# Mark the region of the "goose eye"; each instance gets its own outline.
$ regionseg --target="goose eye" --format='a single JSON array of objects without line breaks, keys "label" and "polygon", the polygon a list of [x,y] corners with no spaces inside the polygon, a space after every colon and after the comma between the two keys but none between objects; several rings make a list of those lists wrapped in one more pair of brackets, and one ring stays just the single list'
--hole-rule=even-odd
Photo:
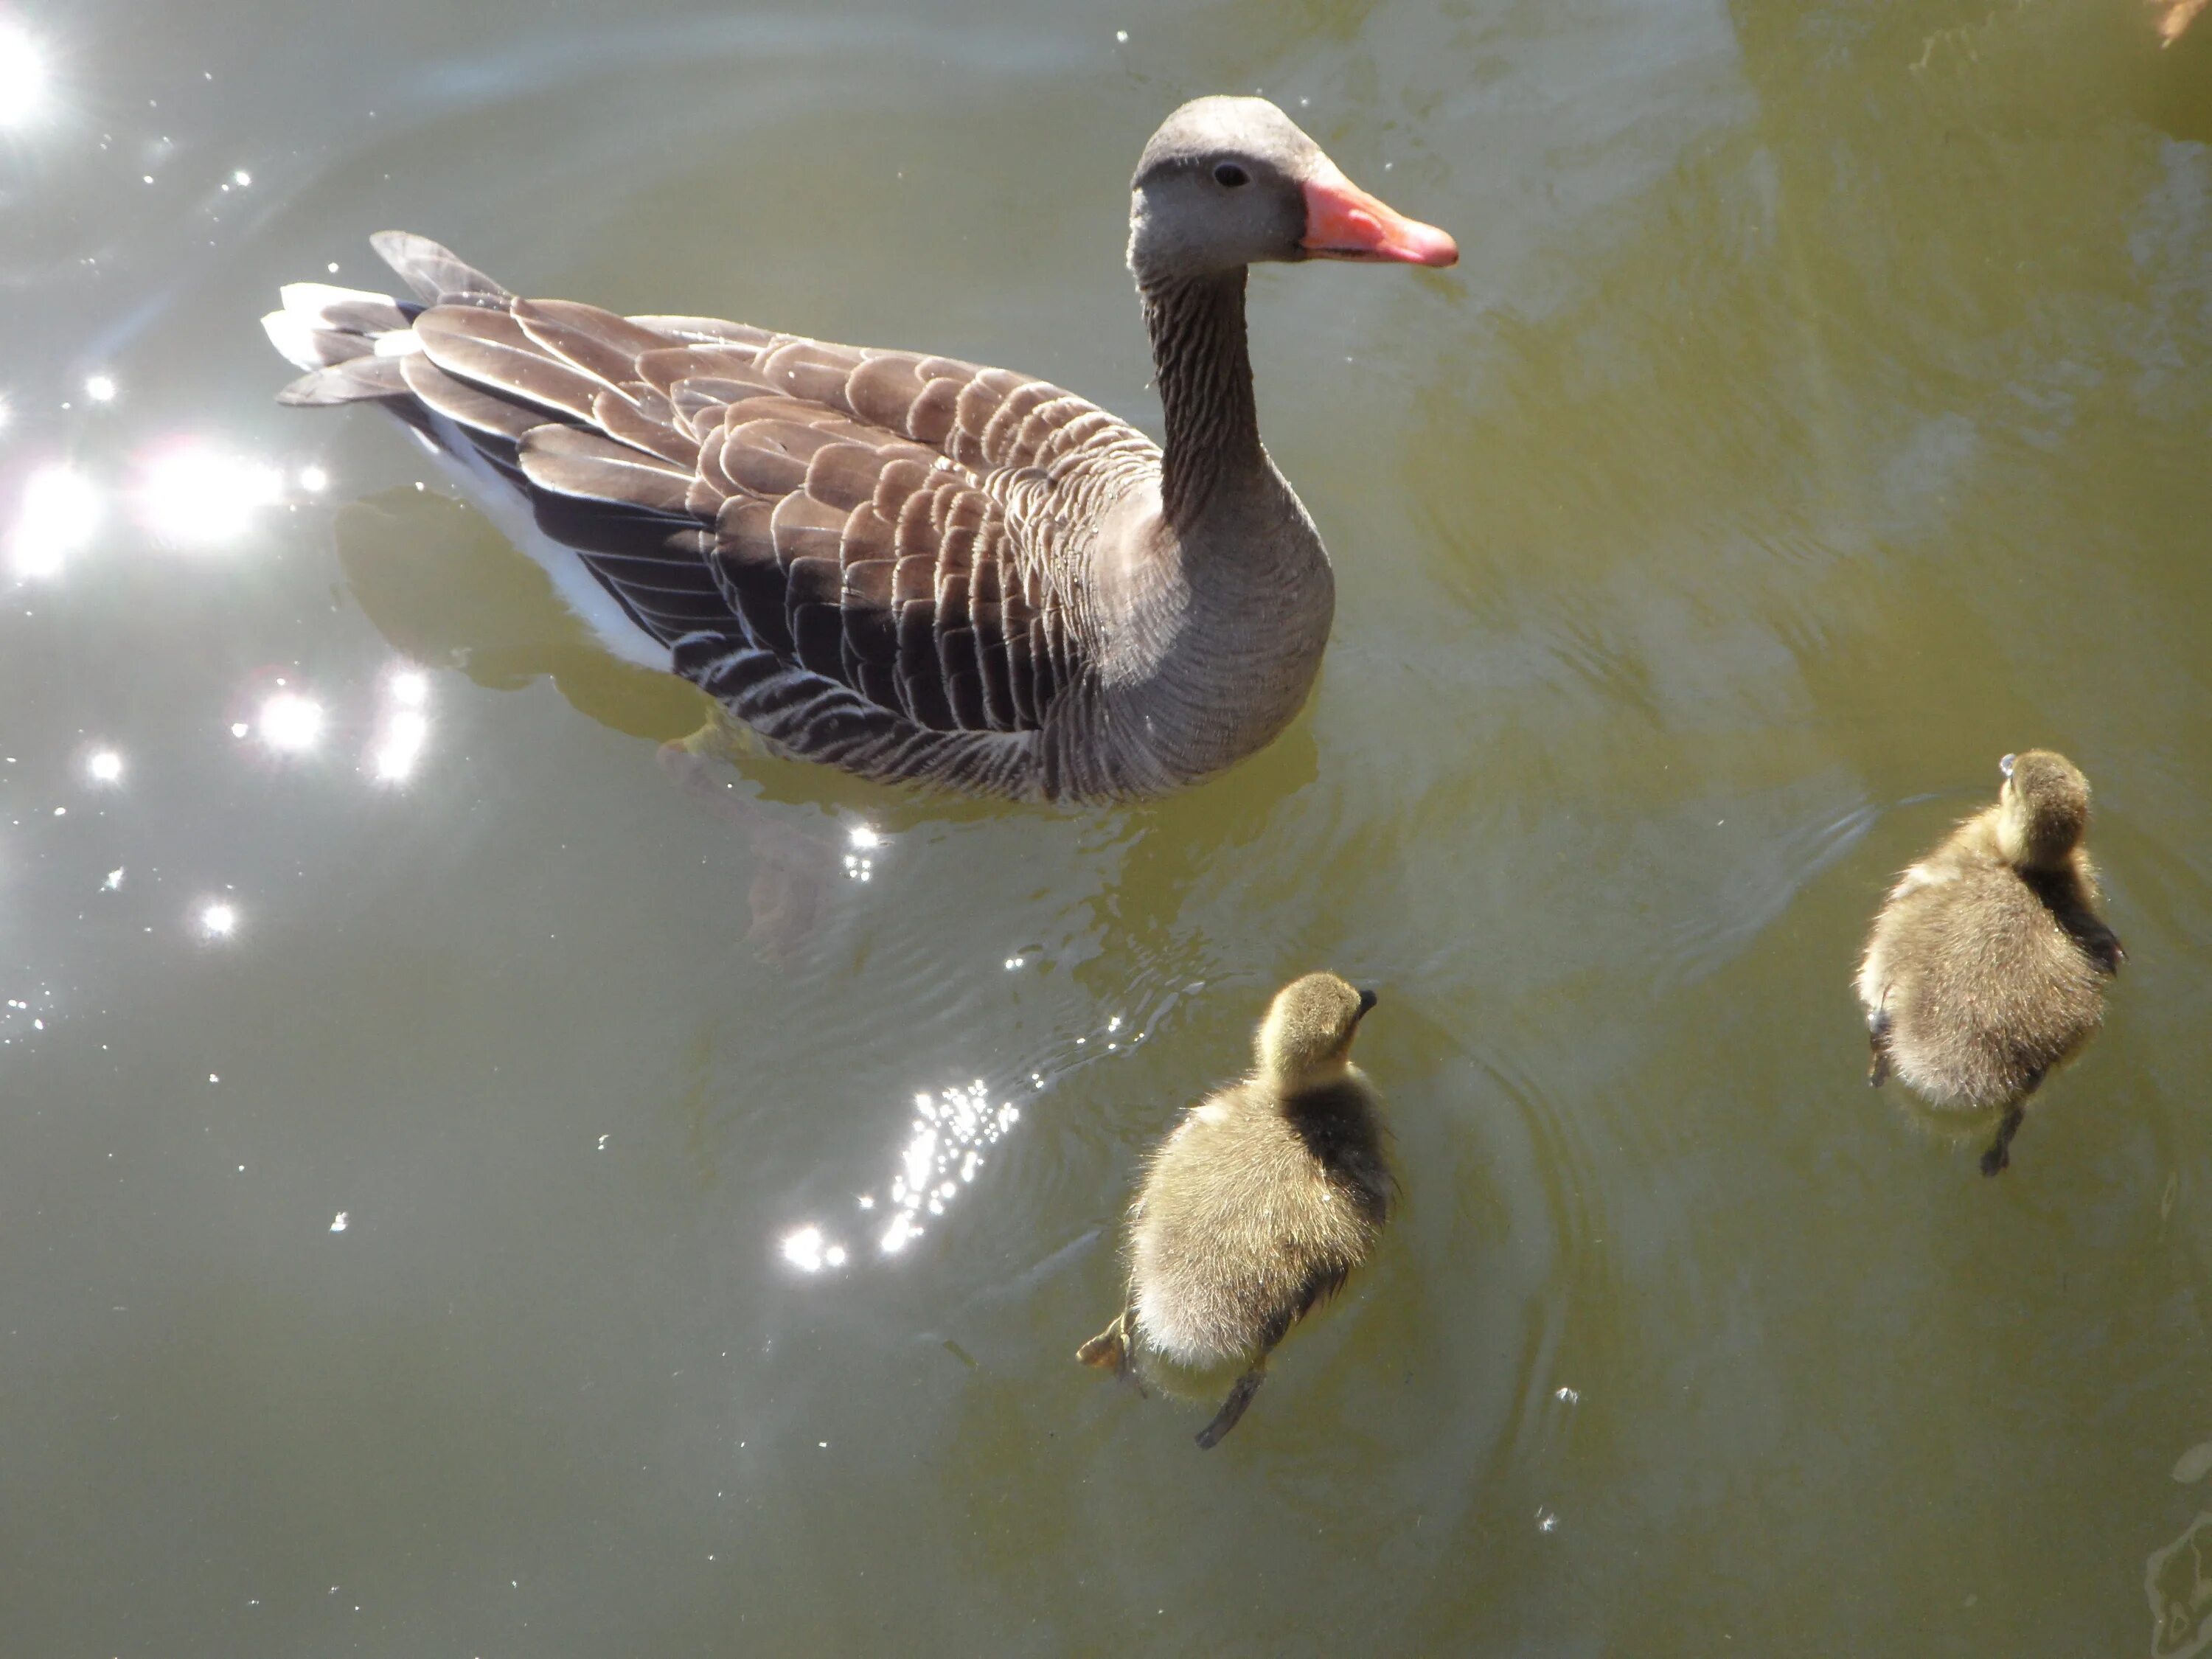
[{"label": "goose eye", "polygon": [[1244,169],[1232,162],[1222,162],[1214,168],[1213,175],[1218,183],[1225,187],[1233,188],[1240,187],[1249,183],[1249,175]]}]

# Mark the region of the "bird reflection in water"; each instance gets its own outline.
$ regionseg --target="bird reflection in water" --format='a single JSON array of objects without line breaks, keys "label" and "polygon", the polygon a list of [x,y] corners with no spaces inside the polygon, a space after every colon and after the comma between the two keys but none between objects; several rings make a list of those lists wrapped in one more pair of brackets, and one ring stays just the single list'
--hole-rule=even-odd
[{"label": "bird reflection in water", "polygon": [[478,514],[456,502],[404,486],[343,507],[333,526],[338,561],[352,597],[394,652],[415,664],[455,667],[489,690],[518,690],[545,677],[578,711],[618,732],[661,741],[682,738],[700,727],[708,700],[687,684],[613,659],[592,644],[582,626],[559,600],[541,569],[503,541]]},{"label": "bird reflection in water", "polygon": [[737,785],[727,769],[769,775],[781,764],[690,684],[608,655],[558,597],[542,568],[518,550],[471,508],[426,492],[402,487],[346,507],[334,525],[338,557],[353,596],[389,645],[416,663],[453,665],[488,689],[513,690],[546,677],[578,711],[618,732],[660,742],[660,765],[678,785],[744,833],[755,854],[748,894],[750,943],[771,961],[783,963],[816,932],[837,878],[868,883],[879,867],[885,839],[873,830],[817,831],[807,826],[818,815],[775,809]]},{"label": "bird reflection in water", "polygon": [[[746,893],[750,920],[746,938],[763,956],[779,963],[787,961],[817,927],[839,856],[835,842],[754,799],[720,771],[731,740],[750,736],[732,729],[719,709],[711,708],[702,727],[684,739],[664,743],[658,756],[664,770],[681,787],[748,837],[755,860]],[[843,872],[849,879],[871,880],[874,859],[854,851],[843,854]],[[879,847],[881,838],[864,826],[853,831],[853,846]]]},{"label": "bird reflection in water", "polygon": [[2148,0],[2155,20],[2155,27],[2162,46],[2172,46],[2189,28],[2206,6],[2208,0]]},{"label": "bird reflection in water", "polygon": [[2152,1651],[2154,1659],[2190,1659],[2212,1647],[2212,1515],[2200,1511],[2181,1535],[2149,1556],[2145,1571],[2145,1589],[2154,1622]]},{"label": "bird reflection in water", "polygon": [[[864,886],[883,871],[897,838],[879,825],[902,808],[887,792],[765,754],[757,739],[689,684],[609,656],[557,596],[544,571],[468,507],[405,486],[346,507],[335,520],[337,556],[354,598],[388,644],[414,663],[455,667],[487,689],[518,689],[545,676],[578,711],[615,730],[660,742],[659,763],[679,784],[747,834],[756,859],[748,895],[753,944],[779,961],[813,933],[839,877]],[[895,1256],[917,1240],[979,1176],[990,1151],[1021,1118],[1016,1101],[978,1081],[915,1096],[915,1111],[884,1192],[857,1200],[877,1253]],[[854,1246],[819,1221],[806,1221],[780,1235],[776,1249],[789,1267],[811,1275],[845,1265]],[[1072,1064],[1106,1059],[1144,1040],[1115,1016],[1073,1043]],[[735,786],[726,769],[735,764],[750,781],[792,777],[794,793],[814,805],[798,814]],[[938,801],[925,808],[933,823],[991,809]],[[1027,1069],[1031,1096],[1048,1086],[1044,1068]],[[828,820],[821,805],[825,789],[845,811]],[[1026,958],[1010,955],[1006,969],[1019,970]]]},{"label": "bird reflection in water", "polygon": [[[2179,1537],[2151,1554],[2145,1568],[2145,1589],[2154,1620],[2152,1653],[2154,1659],[2188,1659],[2212,1646],[2212,1515],[2200,1511]],[[2173,1480],[2188,1486],[2212,1473],[2212,1440],[2194,1444],[2182,1454],[2172,1471]]]}]

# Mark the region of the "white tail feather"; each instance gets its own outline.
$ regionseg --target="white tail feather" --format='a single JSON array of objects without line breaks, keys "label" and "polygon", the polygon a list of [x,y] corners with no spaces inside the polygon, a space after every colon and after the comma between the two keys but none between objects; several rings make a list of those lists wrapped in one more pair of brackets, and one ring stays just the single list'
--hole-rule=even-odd
[{"label": "white tail feather", "polygon": [[342,323],[333,320],[343,309],[386,313],[381,326],[392,328],[405,327],[405,322],[391,295],[313,282],[299,282],[283,285],[279,295],[286,311],[308,315],[318,327],[341,326]]},{"label": "white tail feather", "polygon": [[328,366],[332,360],[325,356],[313,326],[287,309],[269,313],[261,319],[262,325],[274,346],[286,359],[300,368],[312,369]]},{"label": "white tail feather", "polygon": [[285,284],[279,292],[284,308],[263,317],[263,327],[281,355],[301,368],[321,369],[368,355],[389,356],[417,348],[409,320],[389,295],[316,283]]}]

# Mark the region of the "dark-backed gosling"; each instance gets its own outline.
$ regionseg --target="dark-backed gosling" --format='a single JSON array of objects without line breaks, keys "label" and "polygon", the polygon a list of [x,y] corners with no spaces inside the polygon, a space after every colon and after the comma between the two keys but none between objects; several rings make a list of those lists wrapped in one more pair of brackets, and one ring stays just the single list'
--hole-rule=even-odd
[{"label": "dark-backed gosling", "polygon": [[1295,1322],[1337,1289],[1370,1252],[1387,1216],[1395,1186],[1386,1159],[1378,1096],[1348,1057],[1358,1024],[1376,999],[1332,974],[1312,973],[1279,992],[1257,1033],[1255,1071],[1190,1109],[1149,1159],[1127,1219],[1128,1285],[1124,1311],[1077,1354],[1083,1363],[1129,1374],[1140,1349],[1192,1371],[1240,1371],[1223,1406],[1196,1441],[1209,1449],[1233,1428],[1261,1383],[1266,1358]]},{"label": "dark-backed gosling", "polygon": [[2091,804],[2085,776],[2058,753],[2032,750],[2001,760],[2004,779],[1997,804],[1964,821],[1928,856],[1907,870],[1887,896],[1869,937],[1856,985],[1869,1019],[1872,1052],[1869,1083],[1878,1086],[1892,1071],[1938,1109],[2004,1113],[1995,1139],[1980,1163],[1990,1176],[2008,1166],[2008,1146],[2023,1118],[2026,1101],[2051,1069],[2076,1052],[2101,1021],[2105,983],[2124,957],[2119,940],[2096,913],[2097,880],[2082,842]]}]

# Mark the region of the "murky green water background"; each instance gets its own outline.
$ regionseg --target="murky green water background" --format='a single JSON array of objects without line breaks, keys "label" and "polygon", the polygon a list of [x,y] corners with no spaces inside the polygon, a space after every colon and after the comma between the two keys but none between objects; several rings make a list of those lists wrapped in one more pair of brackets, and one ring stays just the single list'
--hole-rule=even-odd
[{"label": "murky green water background", "polygon": [[[2163,55],[2133,4],[1527,3],[738,9],[646,0],[280,8],[239,0],[21,2],[52,70],[52,102],[0,145],[0,522],[37,469],[67,461],[106,505],[96,534],[0,605],[0,1643],[18,1655],[1084,1653],[2188,1655],[2212,1608],[2212,1329],[2211,1024],[2212,22]],[[760,761],[687,792],[654,759],[694,708],[594,659],[391,422],[276,410],[283,366],[254,326],[282,280],[381,283],[363,238],[389,225],[438,235],[521,291],[728,315],[1016,366],[1156,419],[1121,246],[1128,167],[1157,118],[1186,94],[1261,87],[1359,180],[1462,238],[1457,271],[1266,270],[1253,301],[1263,424],[1337,557],[1337,635],[1308,715],[1259,761],[1164,805],[1086,815],[921,804]],[[1269,988],[1319,963],[1383,988],[1362,1053],[1391,1101],[1408,1200],[1381,1259],[1212,1455],[1189,1443],[1201,1416],[1103,1385],[1070,1358],[1114,1305],[1111,1231],[1138,1154],[1192,1095],[1235,1068]],[[2049,1089],[1998,1182],[1867,1090],[1850,973],[1885,880],[1995,785],[2002,751],[2062,747],[2094,781],[2112,917],[2131,952],[2104,1037]],[[280,497],[226,535],[162,456],[185,437],[283,471]],[[922,1093],[939,1119],[914,1170],[953,1194],[887,1254]],[[324,713],[303,752],[265,742],[280,689]],[[428,670],[420,757],[396,754],[409,660]]]}]

